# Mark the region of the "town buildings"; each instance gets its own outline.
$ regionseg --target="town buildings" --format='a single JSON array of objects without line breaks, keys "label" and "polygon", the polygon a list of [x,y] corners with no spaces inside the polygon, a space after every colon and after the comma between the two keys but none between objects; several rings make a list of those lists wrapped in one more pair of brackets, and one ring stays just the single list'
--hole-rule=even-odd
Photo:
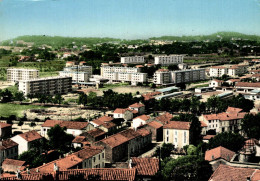
[{"label": "town buildings", "polygon": [[0,139],[10,136],[12,133],[12,125],[10,124],[0,122]]},{"label": "town buildings", "polygon": [[210,67],[209,74],[210,77],[220,77],[225,74],[226,75],[228,75],[232,77],[236,77],[243,74],[247,72],[247,67],[249,66],[245,65],[239,64],[238,65],[222,66],[214,66]]},{"label": "town buildings", "polygon": [[158,56],[154,57],[154,64],[168,65],[175,64],[182,64],[183,62],[183,57],[185,56],[181,55],[172,55],[168,56],[164,55],[166,56]]},{"label": "town buildings", "polygon": [[197,81],[205,80],[205,69],[190,69],[175,71],[170,71],[167,69],[158,69],[154,74],[153,82],[156,84],[161,85],[173,84],[184,83],[192,82]]},{"label": "town buildings", "polygon": [[7,71],[7,81],[12,82],[17,82],[21,80],[27,80],[34,79],[39,77],[39,70],[35,69],[16,68],[8,68]]},{"label": "town buildings", "polygon": [[51,77],[41,78],[26,80],[20,80],[19,83],[19,88],[17,88],[25,94],[23,95],[34,94],[32,95],[39,94],[45,94],[49,95],[62,94],[70,92],[72,89],[72,78],[70,77],[62,77],[58,76],[56,77]]},{"label": "town buildings", "polygon": [[122,64],[126,64],[139,63],[145,63],[144,57],[142,56],[132,56],[128,57],[121,57],[121,60],[120,60]]},{"label": "town buildings", "polygon": [[17,159],[18,157],[18,144],[12,140],[11,139],[8,139],[4,140],[0,140],[0,166],[2,165],[3,161],[7,158],[13,159]]}]

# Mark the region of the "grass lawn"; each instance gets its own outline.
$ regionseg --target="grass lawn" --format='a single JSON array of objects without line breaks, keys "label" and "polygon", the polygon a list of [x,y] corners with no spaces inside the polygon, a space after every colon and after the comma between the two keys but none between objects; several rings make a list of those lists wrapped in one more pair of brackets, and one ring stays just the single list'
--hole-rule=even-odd
[{"label": "grass lawn", "polygon": [[112,89],[117,87],[129,85],[129,83],[118,83],[116,84],[104,84],[104,86],[98,90],[104,91],[102,90]]},{"label": "grass lawn", "polygon": [[17,117],[21,117],[23,116],[23,112],[24,110],[33,109],[39,109],[44,108],[43,106],[27,105],[21,105],[6,103],[0,103],[0,116],[5,117],[9,117],[11,115],[16,115]]}]

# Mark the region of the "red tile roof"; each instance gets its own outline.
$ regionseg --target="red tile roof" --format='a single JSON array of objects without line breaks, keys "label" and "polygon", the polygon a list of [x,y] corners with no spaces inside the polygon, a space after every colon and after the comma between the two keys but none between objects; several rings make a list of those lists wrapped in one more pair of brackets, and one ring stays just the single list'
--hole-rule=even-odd
[{"label": "red tile roof", "polygon": [[241,80],[239,79],[230,79],[227,81],[232,82],[239,82]]},{"label": "red tile roof", "polygon": [[166,113],[155,118],[155,119],[159,121],[163,124],[167,124],[169,121],[170,123],[170,121],[173,117],[173,115],[167,112]]},{"label": "red tile roof", "polygon": [[145,136],[149,135],[150,133],[151,135],[151,132],[144,128],[140,129],[139,128],[136,132],[144,137]]},{"label": "red tile roof", "polygon": [[25,161],[17,160],[7,158],[3,161],[2,165],[8,165],[23,166],[25,163]]},{"label": "red tile roof", "polygon": [[13,124],[9,124],[1,122],[0,123],[0,128],[11,127],[12,125]]},{"label": "red tile roof", "polygon": [[169,123],[163,126],[163,128],[168,129],[176,129],[185,130],[189,130],[190,128],[190,122],[176,121],[170,121]]},{"label": "red tile roof", "polygon": [[137,175],[146,176],[155,176],[156,174],[159,170],[159,159],[155,158],[141,158],[133,157],[132,160],[132,168],[135,168],[137,172]]},{"label": "red tile roof", "polygon": [[214,160],[221,158],[226,160],[229,161],[230,161],[235,154],[236,153],[232,151],[221,146],[215,148],[214,149],[208,150],[205,153],[205,160],[211,161]]},{"label": "red tile roof", "polygon": [[251,177],[251,181],[257,181],[257,177],[258,179],[260,176],[259,169],[247,168],[243,168],[231,166],[220,164],[219,166],[210,177],[209,181],[246,181],[248,177]]},{"label": "red tile roof", "polygon": [[129,108],[137,108],[144,107],[146,105],[139,103],[135,103],[131,105],[130,104]]},{"label": "red tile roof", "polygon": [[225,113],[225,112],[223,113],[213,114],[207,115],[203,115],[206,120],[214,120],[227,121],[239,119],[243,119],[244,117],[247,113],[244,112],[235,114],[236,113],[228,114],[230,113]]},{"label": "red tile roof", "polygon": [[150,119],[150,116],[146,115],[143,115],[139,116],[133,119],[135,120],[136,119],[140,119],[144,121],[146,121]]},{"label": "red tile roof", "polygon": [[108,129],[114,127],[116,127],[116,124],[112,122],[106,122],[101,125],[100,126]]},{"label": "red tile roof", "polygon": [[202,121],[200,121],[201,125],[201,127],[207,127],[207,124]]},{"label": "red tile roof", "polygon": [[203,140],[209,140],[217,135],[205,135],[204,137],[203,135]]},{"label": "red tile roof", "polygon": [[38,131],[33,130],[32,131],[26,132],[22,134],[19,134],[19,136],[26,140],[28,142],[29,142],[40,139],[43,137],[38,133],[36,132]]},{"label": "red tile roof", "polygon": [[99,126],[105,123],[105,122],[109,122],[113,120],[113,118],[108,116],[103,116],[99,118],[92,121],[90,122],[97,124]]},{"label": "red tile roof", "polygon": [[152,127],[157,129],[162,127],[164,125],[156,121],[153,121],[147,124]]},{"label": "red tile roof", "polygon": [[93,137],[94,137],[94,138],[105,134],[106,133],[102,130],[98,128],[95,128],[95,129],[88,131],[87,134],[88,134]]},{"label": "red tile roof", "polygon": [[158,69],[157,72],[168,72],[170,70],[166,69]]},{"label": "red tile roof", "polygon": [[228,107],[226,111],[228,113],[238,113],[242,111],[243,109],[232,107]]},{"label": "red tile roof", "polygon": [[18,145],[18,144],[10,139],[5,139],[7,140],[2,140],[2,146],[0,146],[0,150],[3,150],[11,148]]},{"label": "red tile roof", "polygon": [[258,82],[254,83],[248,82],[237,82],[235,86],[236,87],[255,87],[260,88],[260,83]]},{"label": "red tile roof", "polygon": [[114,134],[116,135],[113,135],[109,137],[102,140],[100,141],[102,142],[109,146],[109,147],[113,148],[118,146],[128,141],[128,140],[125,136],[118,134]]},{"label": "red tile roof", "polygon": [[85,138],[85,136],[76,136],[72,141],[72,143],[83,143],[81,142],[86,141]]},{"label": "red tile roof", "polygon": [[227,69],[227,67],[221,66],[213,66],[209,68],[223,69]]},{"label": "red tile roof", "polygon": [[120,108],[116,108],[118,109],[115,109],[113,113],[122,114],[123,114],[129,109],[125,108],[126,109]]},{"label": "red tile roof", "polygon": [[46,120],[42,126],[43,127],[54,127],[55,125],[59,125],[61,127],[66,127],[68,129],[77,129],[81,130],[87,127],[89,123],[87,122],[83,122],[69,121],[53,120]]},{"label": "red tile roof", "polygon": [[213,81],[220,82],[220,83],[224,82],[224,81],[216,79],[211,80]]}]

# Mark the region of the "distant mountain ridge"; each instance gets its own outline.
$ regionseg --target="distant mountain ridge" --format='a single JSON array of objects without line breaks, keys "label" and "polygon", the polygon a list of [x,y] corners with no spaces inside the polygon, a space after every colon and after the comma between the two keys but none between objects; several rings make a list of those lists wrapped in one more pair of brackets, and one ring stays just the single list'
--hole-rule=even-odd
[{"label": "distant mountain ridge", "polygon": [[227,41],[237,39],[256,41],[260,42],[260,36],[256,35],[249,35],[236,32],[218,32],[213,34],[207,35],[184,36],[170,36],[152,37],[148,39],[140,40],[141,39],[135,40],[125,40],[114,38],[104,37],[106,38],[90,37],[70,37],[54,36],[36,35],[32,35],[20,36],[11,40],[7,40],[2,42],[1,44],[4,45],[10,45],[10,41],[11,42],[17,43],[17,41],[21,40],[25,42],[32,42],[36,45],[42,45],[44,44],[54,46],[66,46],[70,44],[72,45],[74,44],[78,46],[87,45],[91,45],[101,43],[116,42],[120,43],[133,44],[137,44],[146,43],[150,40],[177,41],[208,41],[206,40],[213,41],[223,40]]}]

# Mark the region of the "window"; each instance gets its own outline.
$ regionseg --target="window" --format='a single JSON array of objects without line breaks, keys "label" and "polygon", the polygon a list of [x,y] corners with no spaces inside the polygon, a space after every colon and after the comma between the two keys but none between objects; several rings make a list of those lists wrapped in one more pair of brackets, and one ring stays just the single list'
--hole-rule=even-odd
[{"label": "window", "polygon": [[104,158],[104,153],[102,153],[102,157]]},{"label": "window", "polygon": [[93,157],[93,161],[95,162],[95,157]]},{"label": "window", "polygon": [[186,143],[186,131],[184,131],[184,143]]}]

